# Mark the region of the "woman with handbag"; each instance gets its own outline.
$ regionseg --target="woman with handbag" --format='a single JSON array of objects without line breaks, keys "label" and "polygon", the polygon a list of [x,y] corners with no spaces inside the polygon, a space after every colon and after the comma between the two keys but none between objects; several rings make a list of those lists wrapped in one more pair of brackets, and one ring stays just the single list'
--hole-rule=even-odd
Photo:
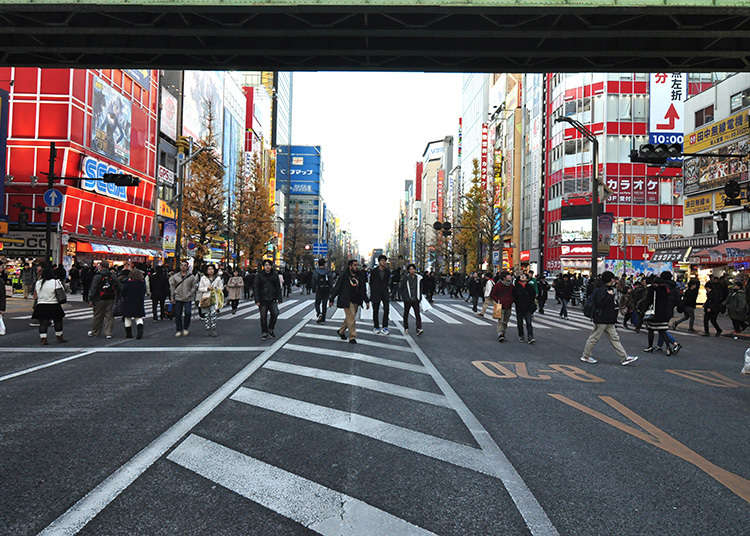
[{"label": "woman with handbag", "polygon": [[[649,353],[655,350],[661,350],[662,346],[666,346],[666,355],[669,356],[678,352],[682,346],[668,333],[669,323],[672,318],[675,305],[679,302],[679,292],[672,278],[671,272],[665,270],[658,278],[654,277],[649,284],[647,299],[652,304],[652,308],[648,310],[644,318],[648,332],[648,347],[643,350]],[[657,346],[654,348],[654,334],[659,331]]]},{"label": "woman with handbag", "polygon": [[61,282],[55,278],[54,270],[50,264],[45,264],[42,269],[41,278],[35,283],[34,292],[35,305],[34,310],[34,316],[39,322],[40,341],[42,345],[48,345],[47,332],[50,322],[54,323],[55,334],[58,342],[63,343],[68,342],[63,336],[63,318],[65,314],[60,304],[67,302],[64,288]]},{"label": "woman with handbag", "polygon": [[223,283],[222,278],[217,275],[215,266],[212,263],[206,266],[205,273],[201,275],[198,287],[198,293],[199,307],[209,336],[213,337],[217,337],[216,326],[217,312],[224,305]]}]

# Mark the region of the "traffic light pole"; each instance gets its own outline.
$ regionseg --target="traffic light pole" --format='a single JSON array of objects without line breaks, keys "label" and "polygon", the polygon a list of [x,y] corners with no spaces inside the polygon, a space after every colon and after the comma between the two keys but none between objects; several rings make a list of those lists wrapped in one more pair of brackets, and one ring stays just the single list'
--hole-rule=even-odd
[{"label": "traffic light pole", "polygon": [[[50,151],[48,175],[47,179],[48,183],[48,189],[52,189],[54,185],[54,171],[56,156],[56,151],[55,142],[50,142]],[[45,232],[46,248],[46,261],[51,262],[51,235],[52,213],[48,211],[46,213],[46,228]]]}]

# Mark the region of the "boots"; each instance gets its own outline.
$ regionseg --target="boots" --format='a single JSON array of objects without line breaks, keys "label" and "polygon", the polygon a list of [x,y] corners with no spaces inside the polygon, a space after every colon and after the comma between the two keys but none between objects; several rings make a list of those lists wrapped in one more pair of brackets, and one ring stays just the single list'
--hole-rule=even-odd
[{"label": "boots", "polygon": [[133,336],[132,327],[125,327],[126,338],[133,338]]},{"label": "boots", "polygon": [[143,324],[137,324],[136,328],[137,332],[136,337],[138,339],[142,339],[143,335],[143,331],[144,327]]},{"label": "boots", "polygon": [[56,335],[56,338],[59,343],[64,343],[68,342],[63,336],[61,333],[60,335]]}]

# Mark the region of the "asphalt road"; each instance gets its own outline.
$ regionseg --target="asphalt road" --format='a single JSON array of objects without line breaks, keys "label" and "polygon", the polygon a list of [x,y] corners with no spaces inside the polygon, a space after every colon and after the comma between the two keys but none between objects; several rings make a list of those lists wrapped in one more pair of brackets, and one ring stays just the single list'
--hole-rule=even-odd
[{"label": "asphalt road", "polygon": [[505,343],[496,342],[493,321],[478,319],[465,302],[438,297],[435,310],[425,313],[424,335],[405,334],[399,326],[400,304],[391,305],[391,336],[372,334],[371,313],[364,310],[356,346],[337,338],[332,310],[324,326],[313,322],[311,297],[296,293],[282,305],[276,340],[262,341],[254,305],[245,302],[236,316],[224,311],[218,323],[219,338],[208,338],[196,317],[188,338],[175,338],[171,323],[147,320],[144,340],[127,339],[118,320],[113,340],[86,337],[91,315],[81,304],[70,304],[65,324],[67,343],[39,347],[37,332],[21,312],[7,315],[8,335],[0,339],[0,534],[284,535],[288,534],[591,535],[747,535],[750,531],[750,379],[739,374],[746,345],[741,341],[676,332],[683,348],[677,356],[643,353],[646,335],[620,330],[627,352],[641,356],[632,366],[621,367],[605,339],[595,348],[596,366],[578,360],[590,327],[575,307],[568,321],[558,318],[553,299],[544,315],[535,314],[536,344],[519,343],[513,326]]}]

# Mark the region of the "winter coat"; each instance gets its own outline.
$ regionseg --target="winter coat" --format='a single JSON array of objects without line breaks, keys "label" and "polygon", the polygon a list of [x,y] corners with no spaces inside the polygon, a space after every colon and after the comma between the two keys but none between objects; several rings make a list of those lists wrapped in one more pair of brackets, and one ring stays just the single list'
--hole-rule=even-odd
[{"label": "winter coat", "polygon": [[195,275],[189,273],[183,278],[181,272],[177,272],[169,278],[170,293],[170,297],[173,302],[189,302],[194,300],[197,287],[197,279]]},{"label": "winter coat", "polygon": [[743,289],[738,289],[730,292],[730,293],[725,303],[728,316],[733,320],[740,321],[746,320],[748,310],[745,292]]},{"label": "winter coat", "polygon": [[107,269],[99,272],[93,277],[91,284],[91,291],[89,297],[90,301],[93,303],[97,302],[100,298],[99,293],[103,277],[108,276],[110,277],[111,283],[114,288],[115,296],[114,300],[116,300],[121,291],[121,283],[115,273]]},{"label": "winter coat", "polygon": [[150,293],[152,297],[160,299],[169,297],[170,293],[170,289],[169,280],[166,273],[163,269],[159,269],[150,275],[149,278]]},{"label": "winter coat", "polygon": [[573,281],[569,280],[562,279],[556,288],[556,294],[560,299],[570,300],[572,296],[573,292]]},{"label": "winter coat", "polygon": [[370,271],[370,294],[372,300],[377,300],[388,299],[390,291],[391,273],[390,269],[387,267],[381,270],[379,266]]},{"label": "winter coat", "polygon": [[237,300],[241,299],[242,294],[244,286],[243,278],[239,276],[232,276],[228,281],[226,286],[228,290],[227,300]]},{"label": "winter coat", "polygon": [[594,289],[591,297],[593,308],[592,315],[592,319],[595,324],[617,324],[618,312],[617,303],[615,299],[615,289],[608,286],[601,286]]},{"label": "winter coat", "polygon": [[704,309],[708,312],[714,312],[719,313],[723,308],[722,301],[723,303],[723,292],[719,284],[715,284],[710,282],[705,285],[707,294],[706,295],[706,300],[704,304]]},{"label": "winter coat", "polygon": [[420,302],[423,294],[423,281],[422,277],[415,273],[416,282],[414,288],[414,293],[412,290],[413,278],[412,280],[408,274],[402,278],[400,286],[400,291],[403,301],[411,303]]},{"label": "winter coat", "polygon": [[472,297],[478,297],[482,296],[483,288],[481,279],[477,278],[471,277],[468,284],[469,290],[469,295]]},{"label": "winter coat", "polygon": [[331,272],[327,269],[318,267],[313,273],[312,279],[312,283],[313,291],[317,293],[319,291],[330,291],[333,286],[332,276]]},{"label": "winter coat", "polygon": [[524,315],[535,311],[536,307],[535,299],[536,297],[536,291],[534,287],[527,282],[524,286],[518,281],[514,286],[512,291],[513,301],[514,301],[517,315]]},{"label": "winter coat", "polygon": [[370,303],[366,290],[366,285],[362,277],[361,272],[353,273],[347,268],[339,277],[331,293],[330,300],[332,301],[337,298],[337,307],[347,309],[352,302],[360,306],[364,302]]},{"label": "winter coat", "polygon": [[654,304],[654,314],[652,318],[646,320],[647,328],[655,330],[666,330],[674,312],[674,308],[679,299],[679,292],[673,281],[668,280],[657,279],[648,287],[647,302],[649,305]]},{"label": "winter coat", "polygon": [[255,276],[254,287],[254,295],[256,303],[264,303],[282,300],[281,289],[281,285],[278,273],[274,269],[267,273],[263,269]]},{"label": "winter coat", "polygon": [[688,307],[695,308],[699,291],[697,286],[688,286],[683,295],[682,302],[683,306]]},{"label": "winter coat", "polygon": [[502,305],[503,309],[507,309],[511,307],[514,301],[513,292],[513,285],[507,285],[502,281],[495,284],[490,295],[494,302]]},{"label": "winter coat", "polygon": [[127,279],[122,286],[122,302],[121,306],[122,316],[128,318],[140,318],[145,317],[144,301],[146,292],[145,282],[141,280]]}]

